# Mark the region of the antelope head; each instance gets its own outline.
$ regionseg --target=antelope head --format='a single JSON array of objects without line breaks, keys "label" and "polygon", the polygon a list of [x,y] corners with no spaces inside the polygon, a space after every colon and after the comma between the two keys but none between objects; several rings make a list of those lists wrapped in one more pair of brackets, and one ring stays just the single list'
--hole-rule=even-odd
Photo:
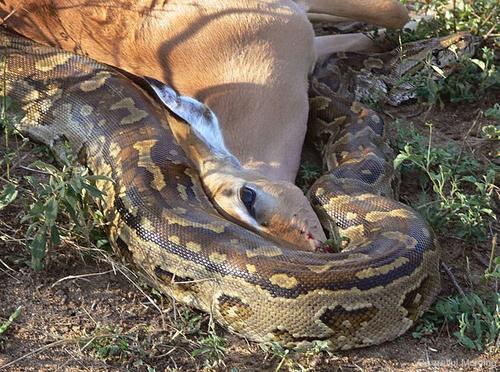
[{"label": "antelope head", "polygon": [[269,180],[257,172],[243,168],[237,158],[231,154],[225,145],[218,121],[215,115],[207,106],[192,98],[178,95],[171,87],[151,78],[145,78],[161,100],[171,111],[184,120],[182,124],[173,129],[176,138],[194,164],[199,174],[206,192],[219,212],[226,217],[247,228],[270,238],[287,241],[301,249],[317,250],[326,239],[320,223],[309,202],[301,190],[290,182]]}]

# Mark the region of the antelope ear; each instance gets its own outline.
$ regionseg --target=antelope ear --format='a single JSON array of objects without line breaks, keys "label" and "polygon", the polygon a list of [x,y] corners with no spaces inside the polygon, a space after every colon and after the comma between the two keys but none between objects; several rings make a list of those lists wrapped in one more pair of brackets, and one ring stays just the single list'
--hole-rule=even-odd
[{"label": "antelope ear", "polygon": [[185,121],[192,130],[189,134],[196,137],[189,140],[190,145],[205,147],[207,149],[197,149],[198,154],[206,154],[207,159],[193,159],[199,162],[222,160],[229,160],[234,165],[240,167],[239,161],[229,151],[225,145],[222,133],[215,113],[202,103],[190,97],[179,95],[172,87],[153,78],[144,77],[145,80],[151,87],[163,104],[171,111]]}]

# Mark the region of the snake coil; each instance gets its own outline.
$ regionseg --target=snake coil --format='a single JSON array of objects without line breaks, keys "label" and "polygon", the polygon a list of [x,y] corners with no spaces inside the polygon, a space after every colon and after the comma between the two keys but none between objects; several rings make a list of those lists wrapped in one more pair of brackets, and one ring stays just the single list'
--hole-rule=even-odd
[{"label": "snake coil", "polygon": [[382,141],[383,123],[378,115],[359,104],[337,95],[334,86],[337,82],[319,66],[312,83],[311,112],[315,121],[327,126],[335,124],[341,130],[325,142],[323,149],[329,173],[317,181],[310,192],[312,204],[336,226],[333,230],[348,238],[349,245],[340,253],[320,253],[299,251],[287,246],[279,246],[222,218],[205,196],[199,179],[173,137],[169,128],[180,120],[159,105],[138,86],[115,70],[85,57],[44,46],[3,30],[0,34],[0,50],[5,73],[6,92],[18,105],[24,116],[18,128],[32,138],[57,151],[66,140],[93,173],[110,177],[114,182],[99,181],[98,186],[106,194],[102,207],[109,224],[109,239],[115,250],[137,269],[151,285],[183,303],[210,313],[220,324],[237,333],[257,341],[276,341],[288,347],[325,339],[333,349],[346,349],[376,344],[395,338],[405,332],[431,303],[439,289],[439,253],[432,232],[417,212],[391,198],[392,160],[390,151]]}]

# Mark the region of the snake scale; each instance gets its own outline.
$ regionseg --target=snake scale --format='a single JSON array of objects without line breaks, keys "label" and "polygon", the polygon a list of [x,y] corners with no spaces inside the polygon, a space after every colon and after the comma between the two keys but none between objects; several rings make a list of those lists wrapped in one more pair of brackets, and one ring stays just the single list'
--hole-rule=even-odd
[{"label": "snake scale", "polygon": [[221,217],[204,194],[199,178],[173,137],[170,127],[179,124],[179,119],[160,105],[140,87],[116,70],[85,57],[40,45],[1,29],[0,46],[7,94],[18,104],[24,115],[18,128],[30,137],[56,150],[66,141],[93,173],[110,177],[114,182],[99,181],[98,186],[106,195],[101,207],[109,223],[109,239],[114,249],[140,272],[151,285],[181,302],[211,314],[216,321],[230,330],[255,341],[275,341],[290,348],[324,339],[332,349],[348,349],[376,344],[393,339],[408,330],[433,300],[440,287],[438,245],[428,225],[415,211],[392,198],[392,153],[383,141],[384,122],[378,115],[339,91],[338,68],[333,61],[318,64],[311,85],[311,110],[313,131],[321,140],[325,133],[337,128],[321,145],[328,172],[314,184],[310,191],[310,198],[318,213],[331,221],[332,232],[342,235],[349,243],[340,253],[298,251],[291,247],[277,245]]}]

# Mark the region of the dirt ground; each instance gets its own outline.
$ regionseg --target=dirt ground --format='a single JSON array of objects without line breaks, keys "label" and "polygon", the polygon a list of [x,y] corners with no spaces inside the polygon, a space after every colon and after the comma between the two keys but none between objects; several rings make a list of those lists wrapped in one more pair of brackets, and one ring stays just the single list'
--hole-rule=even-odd
[{"label": "dirt ground", "polygon": [[[97,253],[89,253],[66,244],[51,253],[49,264],[43,272],[35,273],[26,264],[30,256],[23,242],[25,228],[17,217],[27,201],[19,200],[0,212],[0,323],[6,320],[17,307],[22,306],[21,314],[0,339],[0,370],[19,371],[113,371],[128,370],[149,371],[178,370],[185,371],[202,369],[204,365],[204,354],[194,359],[190,354],[199,347],[199,339],[205,335],[209,327],[207,316],[185,308],[158,294],[138,281],[119,263]],[[290,353],[281,366],[283,370],[304,368],[317,371],[394,370],[423,371],[491,371],[500,369],[500,356],[492,351],[482,353],[470,351],[459,345],[451,330],[444,327],[434,335],[419,340],[412,337],[411,332],[391,342],[369,348],[329,354],[325,352],[300,354]],[[482,162],[492,160],[493,144],[482,139],[477,128],[492,121],[480,117],[476,124],[478,110],[485,110],[500,101],[498,92],[493,92],[487,99],[475,104],[447,105],[444,110],[434,109],[426,119],[435,125],[435,146],[453,141],[462,144]],[[491,241],[479,244],[439,235],[445,264],[450,268],[463,289],[479,288],[487,292],[499,289],[481,285],[480,279],[486,267],[491,249]],[[263,351],[261,346],[244,340],[217,327],[217,334],[228,339],[224,362],[215,370],[246,371],[273,371],[280,365],[281,358]],[[39,156],[28,146],[14,172],[18,176],[30,174],[19,165],[27,165]],[[441,295],[455,294],[456,290],[447,274],[442,272],[443,286]],[[401,194],[404,199],[417,191],[411,181],[403,179]],[[411,119],[422,133],[427,133],[422,114]],[[415,105],[391,112],[399,116],[404,116],[417,110]],[[394,136],[395,131],[388,119],[388,136]],[[105,346],[114,345],[114,354],[110,355]],[[4,156],[5,148],[0,147],[0,157]],[[476,125],[465,138],[472,124]]]}]

